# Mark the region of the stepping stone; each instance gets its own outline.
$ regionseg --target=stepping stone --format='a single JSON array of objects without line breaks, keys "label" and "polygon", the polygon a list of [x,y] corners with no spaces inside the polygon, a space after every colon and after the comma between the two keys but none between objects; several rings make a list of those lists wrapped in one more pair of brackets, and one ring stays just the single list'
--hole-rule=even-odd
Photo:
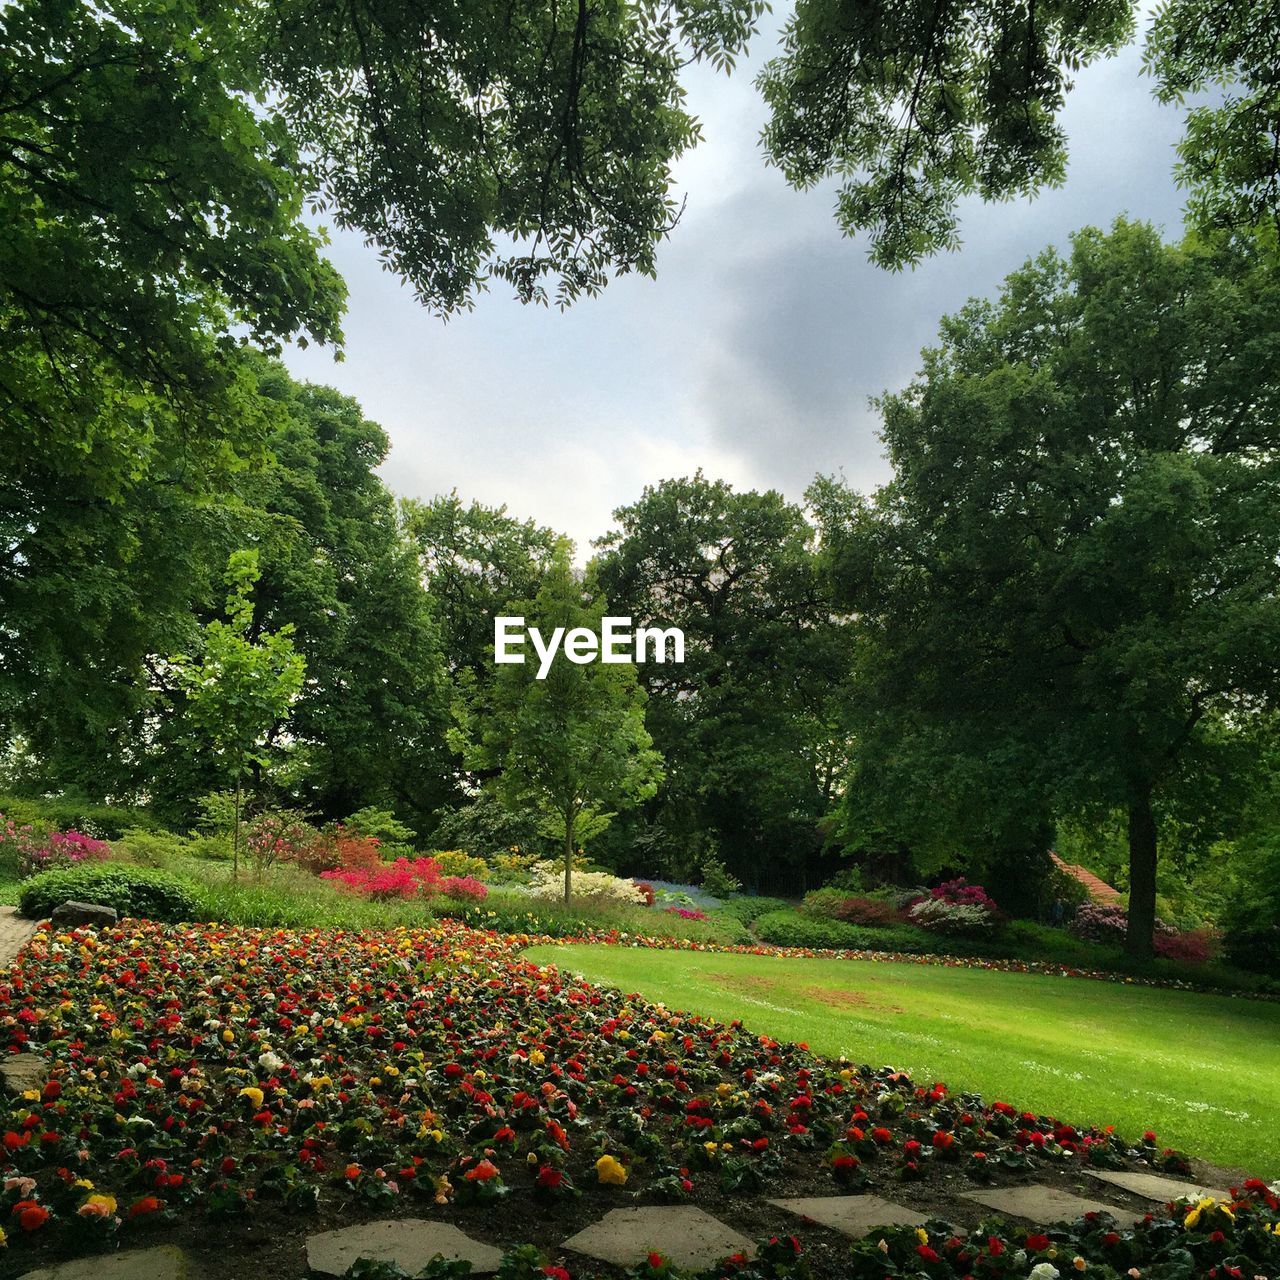
[{"label": "stepping stone", "polygon": [[805,1219],[841,1232],[855,1239],[863,1237],[875,1228],[900,1225],[917,1226],[925,1222],[929,1216],[873,1195],[835,1196],[782,1199],[771,1199],[768,1203]]},{"label": "stepping stone", "polygon": [[1066,1221],[1072,1221],[1087,1213],[1098,1212],[1124,1216],[1115,1206],[1074,1195],[1056,1188],[1038,1185],[1031,1185],[962,1193],[962,1197],[982,1204],[1000,1213],[1028,1220],[1040,1226]]},{"label": "stepping stone", "polygon": [[503,1258],[500,1250],[472,1239],[454,1225],[419,1219],[393,1219],[369,1223],[310,1236],[306,1243],[307,1264],[312,1272],[326,1276],[341,1276],[360,1258],[394,1262],[414,1276],[438,1254],[450,1260],[462,1259],[471,1263],[473,1273],[493,1273]]},{"label": "stepping stone", "polygon": [[1185,1197],[1211,1196],[1220,1200],[1231,1199],[1229,1191],[1143,1172],[1098,1171],[1090,1170],[1091,1176],[1147,1199],[1162,1203]]},{"label": "stepping stone", "polygon": [[47,1068],[45,1060],[40,1054],[23,1051],[0,1059],[0,1080],[6,1093],[16,1097],[29,1090],[42,1090],[47,1076]]},{"label": "stepping stone", "polygon": [[702,1269],[738,1252],[750,1255],[753,1251],[752,1243],[712,1216],[694,1206],[656,1206],[628,1209],[613,1209],[603,1218],[566,1241],[564,1247],[617,1266],[630,1266],[643,1261],[650,1252],[659,1252],[679,1267]]},{"label": "stepping stone", "polygon": [[95,1255],[24,1273],[19,1280],[186,1280],[189,1273],[186,1255],[180,1248],[172,1245],[163,1245],[150,1248],[110,1254]]}]

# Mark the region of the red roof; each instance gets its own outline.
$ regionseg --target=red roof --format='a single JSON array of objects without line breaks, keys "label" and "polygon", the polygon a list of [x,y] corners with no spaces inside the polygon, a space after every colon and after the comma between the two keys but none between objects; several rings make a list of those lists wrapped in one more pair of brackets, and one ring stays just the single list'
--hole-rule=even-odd
[{"label": "red roof", "polygon": [[1095,903],[1106,906],[1115,905],[1123,905],[1123,898],[1120,892],[1080,865],[1067,863],[1055,853],[1050,853],[1054,863],[1065,873],[1080,883]]}]

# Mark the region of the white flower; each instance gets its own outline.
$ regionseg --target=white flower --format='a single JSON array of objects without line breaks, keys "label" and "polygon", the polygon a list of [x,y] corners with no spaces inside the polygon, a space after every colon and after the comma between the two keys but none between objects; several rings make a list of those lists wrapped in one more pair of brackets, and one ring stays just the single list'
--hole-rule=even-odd
[{"label": "white flower", "polygon": [[1030,1280],[1058,1280],[1059,1274],[1058,1270],[1051,1264],[1047,1262],[1042,1262],[1035,1265],[1030,1272]]},{"label": "white flower", "polygon": [[268,1051],[261,1054],[258,1059],[258,1065],[267,1071],[273,1073],[280,1069],[284,1064],[284,1059],[272,1051]]}]

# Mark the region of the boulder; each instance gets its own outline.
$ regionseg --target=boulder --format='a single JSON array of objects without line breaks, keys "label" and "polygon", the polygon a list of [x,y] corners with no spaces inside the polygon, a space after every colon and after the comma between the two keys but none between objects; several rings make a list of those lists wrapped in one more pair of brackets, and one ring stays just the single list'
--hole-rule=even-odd
[{"label": "boulder", "polygon": [[115,925],[118,921],[118,913],[114,908],[100,904],[72,901],[61,904],[52,912],[51,919],[54,924],[70,926],[102,926]]}]

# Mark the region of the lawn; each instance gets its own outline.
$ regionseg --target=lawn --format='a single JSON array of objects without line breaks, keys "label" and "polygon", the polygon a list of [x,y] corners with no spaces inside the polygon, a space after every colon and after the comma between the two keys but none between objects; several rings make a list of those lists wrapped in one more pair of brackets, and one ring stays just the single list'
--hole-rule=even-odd
[{"label": "lawn", "polygon": [[901,963],[785,958],[581,945],[533,948],[529,957],[681,1009],[745,1023],[758,1032],[808,1044],[814,1051],[909,1070],[919,1078],[999,1098],[1076,1123],[1112,1124],[1134,1140],[1153,1127],[1162,1141],[1206,1159],[1272,1178],[1280,1175],[1280,1004],[1084,980]]}]

